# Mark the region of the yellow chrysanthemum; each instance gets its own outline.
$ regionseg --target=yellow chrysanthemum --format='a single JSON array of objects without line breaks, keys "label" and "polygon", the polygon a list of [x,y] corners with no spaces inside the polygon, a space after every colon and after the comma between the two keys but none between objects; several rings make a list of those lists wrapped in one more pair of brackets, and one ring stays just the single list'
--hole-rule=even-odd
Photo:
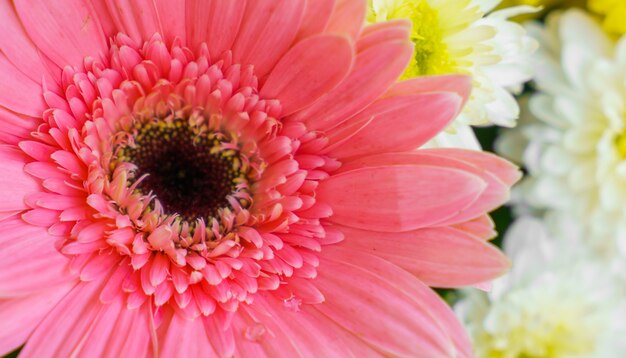
[{"label": "yellow chrysanthemum", "polygon": [[610,33],[619,35],[626,34],[626,2],[623,0],[588,0],[588,6],[590,10],[604,17],[603,24],[603,28]]},{"label": "yellow chrysanthemum", "polygon": [[[370,0],[368,21],[377,22],[395,19],[410,19],[413,24],[411,37],[415,45],[415,52],[410,64],[404,74],[403,79],[426,75],[465,74],[472,76],[474,89],[465,110],[457,120],[457,124],[484,124],[493,123],[506,126],[513,126],[519,112],[516,102],[509,92],[530,78],[532,72],[525,59],[535,50],[535,44],[518,24],[508,21],[506,17],[518,14],[521,9],[507,9],[487,15],[498,2],[487,0]],[[528,11],[524,7],[521,12]]]}]

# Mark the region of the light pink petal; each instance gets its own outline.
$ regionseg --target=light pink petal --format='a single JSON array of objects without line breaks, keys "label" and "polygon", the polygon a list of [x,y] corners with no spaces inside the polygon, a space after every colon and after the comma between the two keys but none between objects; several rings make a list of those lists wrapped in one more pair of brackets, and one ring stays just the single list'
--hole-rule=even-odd
[{"label": "light pink petal", "polygon": [[343,80],[350,70],[354,56],[351,42],[345,37],[333,35],[318,35],[303,40],[290,49],[271,72],[261,91],[261,95],[265,98],[275,98],[279,99],[283,108],[283,116],[288,115],[312,103],[320,97],[334,88]]},{"label": "light pink petal", "polygon": [[344,33],[356,39],[364,25],[365,16],[367,8],[367,4],[365,0],[336,0],[332,14],[325,31],[329,32]]},{"label": "light pink petal", "polygon": [[424,150],[424,153],[431,153],[437,155],[442,155],[448,157],[454,158],[468,162],[489,172],[497,177],[508,186],[512,186],[514,184],[521,178],[522,174],[517,166],[510,162],[494,154],[486,152],[467,150],[452,148],[440,148],[438,149],[430,149]]},{"label": "light pink petal", "polygon": [[230,50],[239,31],[246,7],[247,0],[234,1],[230,0],[186,0],[186,19],[187,23],[186,32],[188,45],[197,48],[201,43],[206,42],[211,56],[216,57],[220,56],[224,51]]},{"label": "light pink petal", "polygon": [[340,245],[349,250],[358,250],[378,256],[404,269],[418,277],[421,281],[430,286],[441,287],[456,287],[474,285],[494,278],[504,273],[508,268],[510,264],[508,260],[496,247],[456,229],[446,227],[421,229],[399,233],[387,233],[368,231],[344,227],[340,227],[346,238]]},{"label": "light pink petal", "polygon": [[[28,37],[14,11],[13,7],[9,1],[2,1],[0,4],[0,33],[5,34],[10,34],[10,36],[0,36],[0,50],[8,59],[12,64],[35,83],[41,83],[42,78],[46,77],[48,86],[54,83],[54,82],[45,68],[41,60],[37,49]],[[8,77],[2,76],[4,82]]]},{"label": "light pink petal", "polygon": [[45,228],[28,225],[18,217],[12,217],[2,221],[0,228],[0,297],[20,296],[44,290],[51,286],[75,280],[69,271],[68,264],[69,260],[55,249],[55,238],[50,236]]},{"label": "light pink petal", "polygon": [[356,251],[352,251],[329,245],[321,258],[315,283],[327,298],[325,302],[313,307],[325,315],[356,335],[375,349],[387,356],[422,357],[448,357],[455,356],[455,347],[451,338],[457,331],[450,331],[444,321],[455,318],[450,310],[441,310],[437,302],[441,300],[416,278],[395,266],[377,257]]},{"label": "light pink petal", "polygon": [[248,3],[242,24],[233,47],[233,55],[236,62],[243,64],[253,64],[257,77],[263,77],[276,63],[283,55],[295,38],[303,16],[306,0],[292,0],[288,1],[276,0],[256,0]]},{"label": "light pink petal", "polygon": [[174,313],[167,327],[164,331],[162,339],[159,340],[160,347],[159,352],[162,357],[212,357],[217,355],[211,344],[201,318],[192,319],[188,319],[179,314]]},{"label": "light pink petal", "polygon": [[297,38],[300,39],[322,32],[326,27],[330,19],[336,0],[317,0],[313,1],[307,1],[303,16],[303,18]]},{"label": "light pink petal", "polygon": [[0,299],[0,322],[2,322],[2,328],[0,331],[0,356],[4,356],[17,348],[23,344],[38,324],[42,321],[45,316],[68,291],[73,287],[73,283],[52,287],[47,290],[28,296],[5,300]]},{"label": "light pink petal", "polygon": [[41,85],[26,76],[11,63],[5,56],[0,53],[0,76],[2,79],[0,82],[0,106],[3,106],[15,112],[35,117],[41,117],[46,106],[43,97],[43,91]]},{"label": "light pink petal", "polygon": [[490,240],[497,236],[497,232],[495,230],[495,225],[493,221],[489,215],[485,214],[475,219],[465,222],[453,225],[452,227],[463,231],[473,236],[483,240]]},{"label": "light pink petal", "polygon": [[68,65],[81,66],[85,57],[90,56],[96,58],[107,50],[107,43],[102,29],[99,23],[97,14],[95,14],[89,2],[81,0],[44,1],[16,0],[14,4],[17,12],[27,32],[37,47],[55,63],[62,68]]},{"label": "light pink petal", "polygon": [[375,102],[356,116],[341,124],[342,128],[367,119],[373,118],[368,124],[329,153],[334,158],[343,158],[395,151],[406,151],[418,148],[446,127],[455,117],[461,107],[462,98],[453,93],[431,93],[406,96],[389,97]]},{"label": "light pink petal", "polygon": [[0,171],[3,175],[0,175],[0,204],[0,213],[10,211],[23,210],[27,209],[24,198],[28,195],[39,191],[39,185],[36,180],[24,172],[26,157],[19,149],[10,145],[4,145],[0,144]]},{"label": "light pink petal", "polygon": [[441,92],[454,92],[463,98],[463,106],[468,99],[472,89],[471,76],[461,75],[440,75],[436,76],[422,76],[399,82],[393,85],[383,97],[389,97],[407,95],[418,93]]},{"label": "light pink petal", "polygon": [[407,40],[395,40],[378,44],[357,55],[354,67],[351,73],[340,85],[309,107],[304,110],[293,115],[291,120],[304,120],[308,128],[315,130],[326,130],[335,126],[362,110],[379,96],[384,93],[387,88],[394,83],[403,71],[408,63],[413,50],[412,44]]},{"label": "light pink petal", "polygon": [[429,226],[453,216],[474,202],[486,187],[486,183],[479,177],[467,172],[443,167],[410,165],[390,165],[375,167],[365,167],[335,175],[320,184],[317,193],[318,200],[330,205],[333,210],[332,222],[357,228],[389,232],[401,232]]}]

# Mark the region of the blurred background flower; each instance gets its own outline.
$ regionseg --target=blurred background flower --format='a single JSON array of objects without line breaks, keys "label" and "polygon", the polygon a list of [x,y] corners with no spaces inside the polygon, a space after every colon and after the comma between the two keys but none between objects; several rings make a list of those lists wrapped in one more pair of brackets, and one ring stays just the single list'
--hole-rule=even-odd
[{"label": "blurred background flower", "polygon": [[610,271],[602,260],[590,256],[584,245],[571,232],[551,233],[540,218],[525,216],[517,220],[505,238],[504,250],[514,262],[509,274],[495,281],[490,292],[466,291],[465,296],[456,306],[456,310],[465,321],[474,344],[476,357],[500,357],[505,358],[528,357],[614,357],[615,352],[622,352],[626,350],[624,315],[624,286]]}]

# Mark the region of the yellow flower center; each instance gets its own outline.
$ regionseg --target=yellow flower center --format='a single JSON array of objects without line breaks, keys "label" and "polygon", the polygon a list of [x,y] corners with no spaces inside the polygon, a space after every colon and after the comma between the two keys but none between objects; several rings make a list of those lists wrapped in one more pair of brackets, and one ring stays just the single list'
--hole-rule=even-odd
[{"label": "yellow flower center", "polygon": [[626,131],[624,131],[615,138],[615,143],[616,149],[622,159],[626,159]]},{"label": "yellow flower center", "polygon": [[448,47],[444,41],[444,33],[441,24],[438,10],[430,6],[427,0],[418,0],[416,1],[404,1],[388,2],[388,6],[380,9],[378,13],[370,5],[370,13],[368,19],[371,22],[396,19],[411,19],[413,26],[411,33],[411,39],[415,46],[414,55],[407,69],[403,75],[403,79],[424,75],[428,75],[452,73],[456,71],[456,64],[449,54]]},{"label": "yellow flower center", "polygon": [[604,16],[603,27],[608,32],[619,35],[626,33],[626,2],[623,0],[588,0],[588,6],[591,11]]}]

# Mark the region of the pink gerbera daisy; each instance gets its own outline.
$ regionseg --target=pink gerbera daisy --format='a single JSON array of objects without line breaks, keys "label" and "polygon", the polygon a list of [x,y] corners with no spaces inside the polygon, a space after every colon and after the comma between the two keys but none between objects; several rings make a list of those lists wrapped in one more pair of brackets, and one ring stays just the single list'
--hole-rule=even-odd
[{"label": "pink gerbera daisy", "polygon": [[71,0],[0,2],[0,198],[0,355],[24,345],[23,356],[193,357],[198,356],[471,356],[468,340],[450,310],[428,286],[451,287],[484,283],[506,270],[507,260],[485,241],[494,234],[488,212],[504,202],[519,172],[506,162],[485,153],[448,149],[415,150],[450,123],[468,96],[470,80],[460,75],[397,81],[412,55],[408,21],[395,21],[362,27],[366,8],[364,0],[219,0],[177,1]]}]

